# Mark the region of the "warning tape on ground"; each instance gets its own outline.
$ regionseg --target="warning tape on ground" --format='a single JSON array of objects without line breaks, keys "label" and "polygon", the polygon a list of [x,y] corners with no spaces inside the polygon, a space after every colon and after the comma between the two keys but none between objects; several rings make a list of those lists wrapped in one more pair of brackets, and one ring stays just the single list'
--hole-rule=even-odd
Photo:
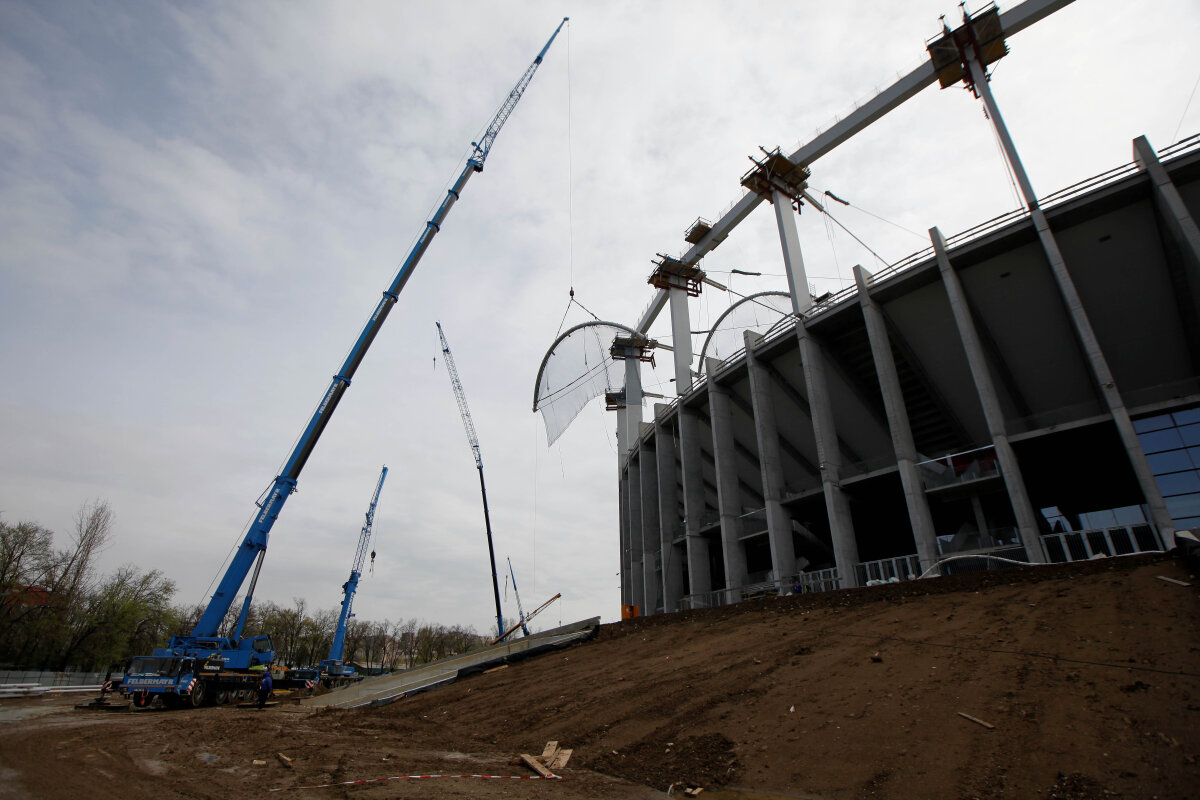
[{"label": "warning tape on ground", "polygon": [[401,780],[443,778],[468,778],[498,780],[529,780],[550,779],[563,780],[563,775],[525,775],[519,776],[501,775],[465,774],[425,774],[421,775],[406,775],[357,780],[306,786],[270,788],[269,792],[282,792],[300,790],[328,788],[339,786],[359,785],[363,784]]}]

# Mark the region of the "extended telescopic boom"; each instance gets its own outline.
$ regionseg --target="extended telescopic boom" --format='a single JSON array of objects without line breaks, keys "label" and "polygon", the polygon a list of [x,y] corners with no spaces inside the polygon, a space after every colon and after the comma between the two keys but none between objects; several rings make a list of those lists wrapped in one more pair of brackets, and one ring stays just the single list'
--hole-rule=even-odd
[{"label": "extended telescopic boom", "polygon": [[[240,588],[251,571],[264,556],[270,531],[288,497],[295,491],[299,475],[371,344],[404,287],[473,173],[481,171],[496,137],[510,115],[554,39],[567,21],[565,17],[508,96],[495,116],[458,177],[381,298],[297,442],[283,469],[257,503],[260,508],[210,601],[191,634],[192,638],[215,637]],[[240,638],[252,597],[253,585],[248,593],[233,638]]]}]

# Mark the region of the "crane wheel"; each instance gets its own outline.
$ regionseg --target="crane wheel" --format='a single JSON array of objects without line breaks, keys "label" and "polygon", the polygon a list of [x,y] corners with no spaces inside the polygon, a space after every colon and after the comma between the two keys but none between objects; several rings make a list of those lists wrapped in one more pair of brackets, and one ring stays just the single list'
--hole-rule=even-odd
[{"label": "crane wheel", "polygon": [[207,699],[207,685],[202,681],[197,681],[190,692],[190,702],[192,707],[198,707],[204,704]]},{"label": "crane wheel", "polygon": [[218,689],[215,694],[215,701],[217,705],[224,705],[229,703],[231,698],[231,692],[227,689]]}]

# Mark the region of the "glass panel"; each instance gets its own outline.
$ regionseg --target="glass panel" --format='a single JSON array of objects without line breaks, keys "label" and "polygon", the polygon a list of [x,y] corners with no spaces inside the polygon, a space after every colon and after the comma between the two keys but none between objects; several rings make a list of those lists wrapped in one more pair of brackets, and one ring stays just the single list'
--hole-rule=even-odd
[{"label": "glass panel", "polygon": [[1173,450],[1146,456],[1152,471],[1156,476],[1168,473],[1191,469],[1195,467],[1189,457],[1187,450]]},{"label": "glass panel", "polygon": [[1200,494],[1192,494],[1165,498],[1165,502],[1168,510],[1173,520],[1185,517],[1200,516]]},{"label": "glass panel", "polygon": [[1200,445],[1200,424],[1194,424],[1192,425],[1182,426],[1178,429],[1185,445],[1192,446]]},{"label": "glass panel", "polygon": [[1161,491],[1164,496],[1177,495],[1200,492],[1200,477],[1195,470],[1158,476],[1156,479]]},{"label": "glass panel", "polygon": [[1068,560],[1060,538],[1056,536],[1044,538],[1047,555],[1050,562],[1055,563],[1061,563]]},{"label": "glass panel", "polygon": [[1194,532],[1200,532],[1200,516],[1194,517],[1187,517],[1175,520],[1176,524],[1178,530],[1190,530]]},{"label": "glass panel", "polygon": [[1108,509],[1086,512],[1079,515],[1081,524],[1085,530],[1109,527],[1116,525],[1117,521],[1113,510]]},{"label": "glass panel", "polygon": [[1143,523],[1146,521],[1144,512],[1141,506],[1136,505],[1119,508],[1114,510],[1115,516],[1118,524],[1123,525],[1129,525]]},{"label": "glass panel", "polygon": [[1132,421],[1135,430],[1138,434],[1170,427],[1174,426],[1173,425],[1170,414],[1166,414],[1153,417],[1140,419]]},{"label": "glass panel", "polygon": [[1155,534],[1149,525],[1145,525],[1137,526],[1133,529],[1136,541],[1138,545],[1139,551],[1151,551],[1161,549],[1160,545]]},{"label": "glass panel", "polygon": [[1188,410],[1173,413],[1174,420],[1177,425],[1182,425],[1194,423],[1200,423],[1200,407],[1196,407]]},{"label": "glass panel", "polygon": [[1138,438],[1142,445],[1143,449],[1147,454],[1170,450],[1179,449],[1184,445],[1177,429],[1168,429],[1140,434]]}]

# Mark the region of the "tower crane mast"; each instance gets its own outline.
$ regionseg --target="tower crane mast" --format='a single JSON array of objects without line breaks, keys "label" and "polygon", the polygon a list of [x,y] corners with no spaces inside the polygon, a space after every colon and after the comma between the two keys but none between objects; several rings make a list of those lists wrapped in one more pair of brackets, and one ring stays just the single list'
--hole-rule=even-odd
[{"label": "tower crane mast", "polygon": [[365,515],[365,521],[361,531],[349,578],[343,586],[343,599],[339,618],[329,656],[319,664],[320,673],[335,677],[346,677],[354,675],[354,669],[343,666],[343,661],[346,631],[356,590],[372,535],[373,520],[382,487],[387,475],[388,468],[383,466],[369,506]]},{"label": "tower crane mast", "polygon": [[494,552],[493,537],[490,521],[479,441],[453,357],[439,320],[437,326],[443,357],[456,399],[459,411],[478,470],[484,513],[495,602],[498,634],[502,639],[505,632],[500,600]]}]

